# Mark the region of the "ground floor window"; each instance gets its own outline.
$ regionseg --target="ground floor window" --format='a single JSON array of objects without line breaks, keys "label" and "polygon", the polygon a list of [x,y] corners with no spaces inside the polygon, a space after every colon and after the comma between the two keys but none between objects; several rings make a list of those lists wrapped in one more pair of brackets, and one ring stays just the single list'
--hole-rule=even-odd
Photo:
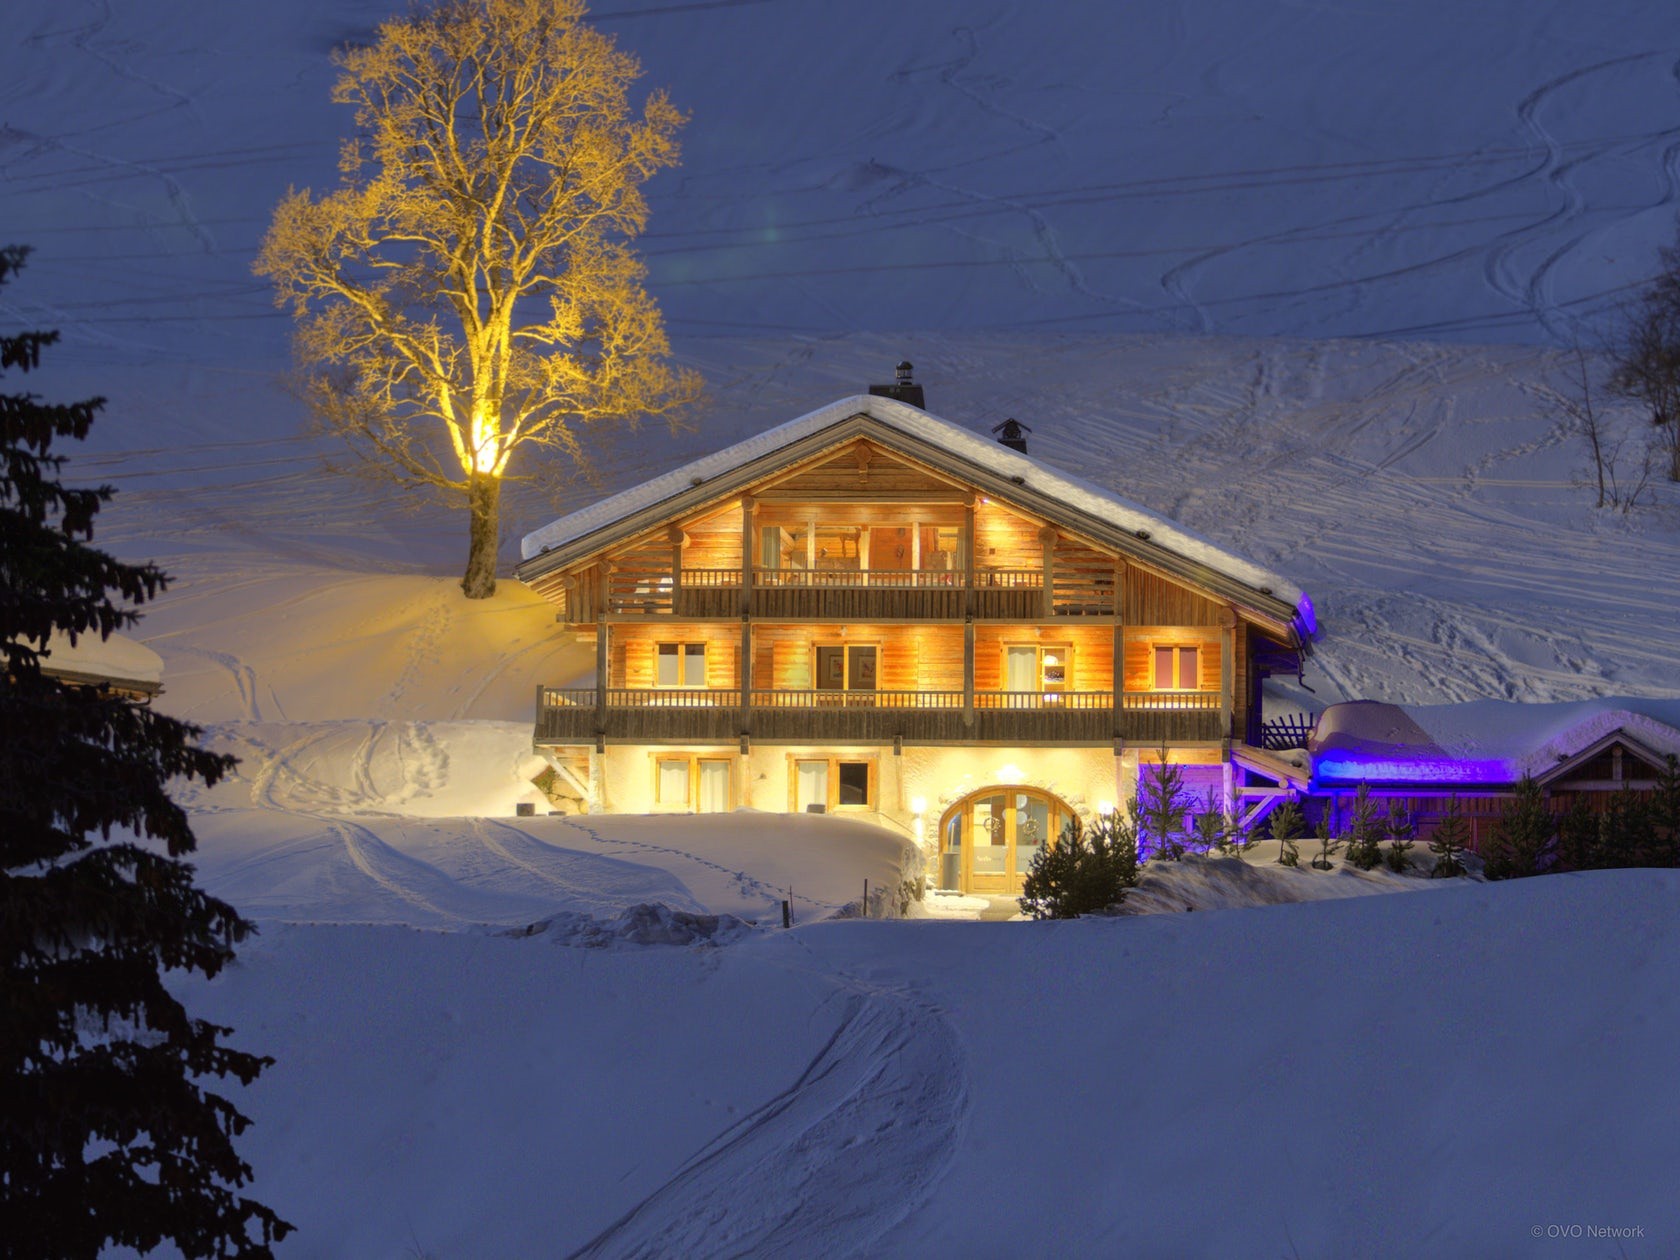
[{"label": "ground floor window", "polygon": [[821,806],[821,812],[831,812],[837,809],[874,809],[877,804],[877,761],[873,758],[821,757],[800,757],[793,759],[790,777],[791,808],[796,812],[815,812],[812,806]]},{"label": "ground floor window", "polygon": [[687,808],[701,813],[726,812],[734,808],[732,763],[730,759],[689,754],[657,754],[654,759],[654,798],[659,807]]}]

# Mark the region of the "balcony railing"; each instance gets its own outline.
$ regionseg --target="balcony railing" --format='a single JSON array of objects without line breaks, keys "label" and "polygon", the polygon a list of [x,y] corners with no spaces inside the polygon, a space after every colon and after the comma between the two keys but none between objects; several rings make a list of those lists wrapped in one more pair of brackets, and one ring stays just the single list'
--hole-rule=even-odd
[{"label": "balcony railing", "polygon": [[1220,694],[1216,692],[1122,693],[1118,718],[1112,691],[1053,692],[975,691],[971,719],[965,717],[964,693],[959,690],[877,690],[753,689],[744,723],[739,689],[607,689],[605,714],[598,714],[596,690],[539,688],[536,728],[537,743],[581,743],[603,738],[616,742],[730,742],[747,730],[757,740],[799,743],[888,742],[896,738],[914,742],[1101,742],[1117,735],[1136,743],[1221,738]]},{"label": "balcony railing", "polygon": [[[798,570],[754,568],[750,613],[759,618],[894,619],[954,619],[963,616],[965,574],[946,570]],[[674,613],[680,617],[733,617],[742,612],[741,573],[739,569],[684,569],[675,584],[641,581],[614,595],[611,610],[618,613]],[[969,605],[977,618],[1028,619],[1043,615],[1043,573],[1039,570],[987,570],[976,571]]]}]

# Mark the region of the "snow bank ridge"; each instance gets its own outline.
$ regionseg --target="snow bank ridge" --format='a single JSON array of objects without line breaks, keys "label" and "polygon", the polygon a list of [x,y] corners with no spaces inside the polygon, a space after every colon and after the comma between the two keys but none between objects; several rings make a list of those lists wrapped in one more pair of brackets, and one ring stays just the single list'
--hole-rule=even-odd
[{"label": "snow bank ridge", "polygon": [[560,945],[588,948],[612,948],[627,945],[717,946],[730,943],[754,931],[753,926],[729,914],[700,914],[674,909],[666,905],[642,903],[625,909],[616,919],[606,921],[575,912],[563,912],[502,934],[515,937],[543,936]]}]

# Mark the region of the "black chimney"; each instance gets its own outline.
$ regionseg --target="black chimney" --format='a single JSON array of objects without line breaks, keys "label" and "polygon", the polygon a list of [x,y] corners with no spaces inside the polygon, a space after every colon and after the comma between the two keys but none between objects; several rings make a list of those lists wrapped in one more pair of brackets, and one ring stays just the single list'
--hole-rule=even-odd
[{"label": "black chimney", "polygon": [[1029,427],[1012,418],[1008,419],[993,427],[991,431],[998,436],[999,443],[1026,455],[1027,452],[1026,433],[1031,432]]},{"label": "black chimney", "polygon": [[912,381],[913,365],[906,359],[900,362],[895,369],[895,383],[888,385],[869,385],[869,395],[888,397],[925,410],[924,388]]}]

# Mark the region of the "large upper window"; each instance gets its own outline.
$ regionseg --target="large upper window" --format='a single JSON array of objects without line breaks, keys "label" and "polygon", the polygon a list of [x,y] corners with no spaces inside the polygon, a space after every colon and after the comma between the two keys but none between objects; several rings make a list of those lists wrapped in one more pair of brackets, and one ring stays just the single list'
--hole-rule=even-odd
[{"label": "large upper window", "polygon": [[703,688],[707,686],[706,667],[706,648],[704,643],[661,643],[657,645],[655,683],[660,687]]}]

